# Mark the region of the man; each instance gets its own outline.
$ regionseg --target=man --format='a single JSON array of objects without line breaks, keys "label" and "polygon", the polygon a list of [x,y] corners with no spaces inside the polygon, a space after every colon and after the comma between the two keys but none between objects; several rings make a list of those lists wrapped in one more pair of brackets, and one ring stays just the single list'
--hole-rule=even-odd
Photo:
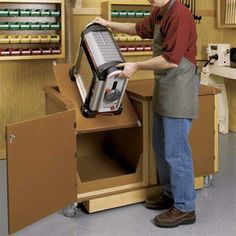
[{"label": "man", "polygon": [[182,4],[177,0],[149,0],[153,8],[151,15],[138,24],[111,22],[98,17],[93,21],[115,30],[132,35],[137,34],[143,38],[149,38],[153,39],[154,54],[152,59],[133,63],[124,63],[120,65],[125,68],[120,76],[130,77],[139,70],[154,70],[155,82],[153,96],[153,145],[156,155],[160,183],[163,187],[163,191],[159,197],[151,198],[146,201],[146,207],[154,209],[168,209],[167,211],[155,217],[154,221],[156,226],[163,227],[176,227],[182,224],[190,224],[194,223],[196,219],[195,212],[195,201],[194,178],[193,164],[191,150],[188,139],[189,132],[191,127],[192,119],[197,117],[198,105],[198,93],[199,77],[197,72],[196,61],[195,57],[197,52],[196,43],[197,38],[195,22],[190,11]]}]

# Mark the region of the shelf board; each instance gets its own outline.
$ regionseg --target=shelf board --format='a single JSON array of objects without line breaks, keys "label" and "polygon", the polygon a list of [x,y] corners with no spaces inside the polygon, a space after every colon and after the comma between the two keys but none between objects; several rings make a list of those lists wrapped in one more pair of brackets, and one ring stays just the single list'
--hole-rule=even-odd
[{"label": "shelf board", "polygon": [[64,1],[62,0],[1,0],[1,3],[61,3]]},{"label": "shelf board", "polygon": [[65,57],[64,54],[56,54],[52,55],[37,55],[33,56],[35,55],[23,56],[0,56],[0,61],[17,60],[24,60],[41,59],[52,59],[63,58]]},{"label": "shelf board", "polygon": [[236,24],[220,24],[219,23],[218,28],[236,28]]},{"label": "shelf board", "polygon": [[138,52],[122,52],[122,55],[125,56],[148,56],[151,55],[149,56],[153,55],[153,52],[151,51],[146,51],[148,52],[142,51]]},{"label": "shelf board", "polygon": [[143,5],[150,6],[150,3],[147,2],[149,1],[137,2],[134,3],[134,1],[124,1],[126,2],[122,1],[110,1],[110,4],[113,5]]}]

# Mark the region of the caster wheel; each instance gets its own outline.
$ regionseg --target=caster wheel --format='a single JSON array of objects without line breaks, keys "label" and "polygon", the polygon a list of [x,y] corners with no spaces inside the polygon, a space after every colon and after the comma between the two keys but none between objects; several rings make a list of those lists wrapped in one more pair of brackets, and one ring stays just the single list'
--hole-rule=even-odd
[{"label": "caster wheel", "polygon": [[63,209],[63,212],[64,216],[69,217],[74,217],[76,214],[78,204],[77,203],[73,203],[69,205]]},{"label": "caster wheel", "polygon": [[209,176],[204,176],[204,187],[209,187],[213,185],[214,183],[214,179],[213,175],[207,175]]}]

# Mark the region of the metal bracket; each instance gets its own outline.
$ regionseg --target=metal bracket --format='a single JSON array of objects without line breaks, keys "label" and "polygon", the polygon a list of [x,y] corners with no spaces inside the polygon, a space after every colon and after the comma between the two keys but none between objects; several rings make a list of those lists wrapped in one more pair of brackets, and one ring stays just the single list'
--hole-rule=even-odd
[{"label": "metal bracket", "polygon": [[13,134],[12,133],[9,137],[9,143],[12,144],[16,138],[17,137]]}]

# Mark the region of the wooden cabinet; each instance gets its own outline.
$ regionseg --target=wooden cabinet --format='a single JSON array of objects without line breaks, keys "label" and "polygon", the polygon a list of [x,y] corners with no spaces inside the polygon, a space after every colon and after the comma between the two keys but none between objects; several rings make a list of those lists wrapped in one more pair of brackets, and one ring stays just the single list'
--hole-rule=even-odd
[{"label": "wooden cabinet", "polygon": [[[190,135],[190,143],[192,148],[192,152],[194,164],[195,180],[195,188],[201,187],[203,181],[202,177],[212,174],[218,171],[218,124],[216,107],[217,99],[215,95],[221,91],[212,87],[201,85],[199,93],[199,117],[193,121],[193,123]],[[149,125],[149,152],[149,185],[156,184],[158,183],[157,175],[156,170],[156,165],[155,156],[152,147],[152,101],[152,93],[154,81],[153,79],[146,80],[130,81],[127,88],[128,94],[131,99],[132,103],[141,106],[146,106],[146,114]]]},{"label": "wooden cabinet", "polygon": [[[138,117],[126,94],[123,100],[123,110],[121,114],[116,116],[101,116],[89,119],[82,116],[79,109],[81,103],[76,84],[68,78],[69,65],[56,65],[54,69],[59,88],[48,87],[44,88],[46,100],[46,116],[33,120],[6,126],[6,156],[7,168],[9,233],[11,234],[60,209],[74,202],[83,202],[89,212],[93,212],[144,201],[147,195],[153,188],[148,186],[148,136],[146,126],[141,125],[142,121]],[[95,201],[105,200],[105,202],[99,204]]]},{"label": "wooden cabinet", "polygon": [[[80,111],[81,101],[76,84],[68,78],[70,65],[59,64],[53,67],[58,87],[44,87],[46,102],[46,115],[40,118],[6,126],[6,146],[8,215],[9,233],[11,234],[60,209],[74,202],[82,202],[89,213],[144,201],[148,195],[160,190],[157,178],[155,159],[152,148],[152,120],[151,104],[153,80],[134,81],[129,83],[127,91],[129,97],[125,95],[123,101],[123,110],[121,114],[116,116],[99,116],[95,118],[86,118],[82,116]],[[207,86],[201,89],[200,95],[200,117],[194,123],[191,135],[195,169],[195,176],[203,179],[204,175],[213,174],[217,169],[217,134],[215,125],[216,119],[214,107],[215,99],[215,90]],[[4,155],[0,151],[0,159]]]},{"label": "wooden cabinet", "polygon": [[16,60],[37,59],[41,59],[64,58],[65,52],[65,11],[64,0],[36,0],[32,1],[26,0],[0,0],[0,60]]},{"label": "wooden cabinet", "polygon": [[[101,7],[102,11],[102,16],[103,18],[111,21],[136,23],[150,15],[151,11],[151,4],[146,1],[129,2],[121,1],[108,1],[102,3]],[[143,39],[138,36],[132,36],[116,32],[113,32],[113,35],[119,46],[124,56],[145,56],[152,55],[152,40],[148,39]]]},{"label": "wooden cabinet", "polygon": [[218,28],[236,28],[236,2],[233,0],[217,0],[217,24]]},{"label": "wooden cabinet", "polygon": [[[148,130],[143,124],[142,118],[137,115],[126,94],[122,102],[123,110],[120,115],[108,116],[99,116],[95,118],[87,118],[83,117],[80,111],[81,103],[81,99],[75,82],[71,81],[68,77],[68,72],[71,65],[55,65],[54,69],[56,80],[60,93],[56,90],[52,88],[46,88],[46,108],[47,113],[52,113],[60,109],[60,105],[57,100],[63,96],[72,101],[77,111],[76,115],[77,133],[76,137],[77,141],[77,171],[78,193],[77,197],[78,201],[83,201],[89,212],[101,210],[128,204],[139,202],[145,200],[145,189],[148,185],[148,172],[147,174],[148,151],[149,147],[148,142]],[[122,200],[110,202],[109,206],[106,204],[93,206],[92,199],[97,199],[116,195],[124,193]],[[133,192],[143,193],[137,198],[128,197],[124,195]]]}]

